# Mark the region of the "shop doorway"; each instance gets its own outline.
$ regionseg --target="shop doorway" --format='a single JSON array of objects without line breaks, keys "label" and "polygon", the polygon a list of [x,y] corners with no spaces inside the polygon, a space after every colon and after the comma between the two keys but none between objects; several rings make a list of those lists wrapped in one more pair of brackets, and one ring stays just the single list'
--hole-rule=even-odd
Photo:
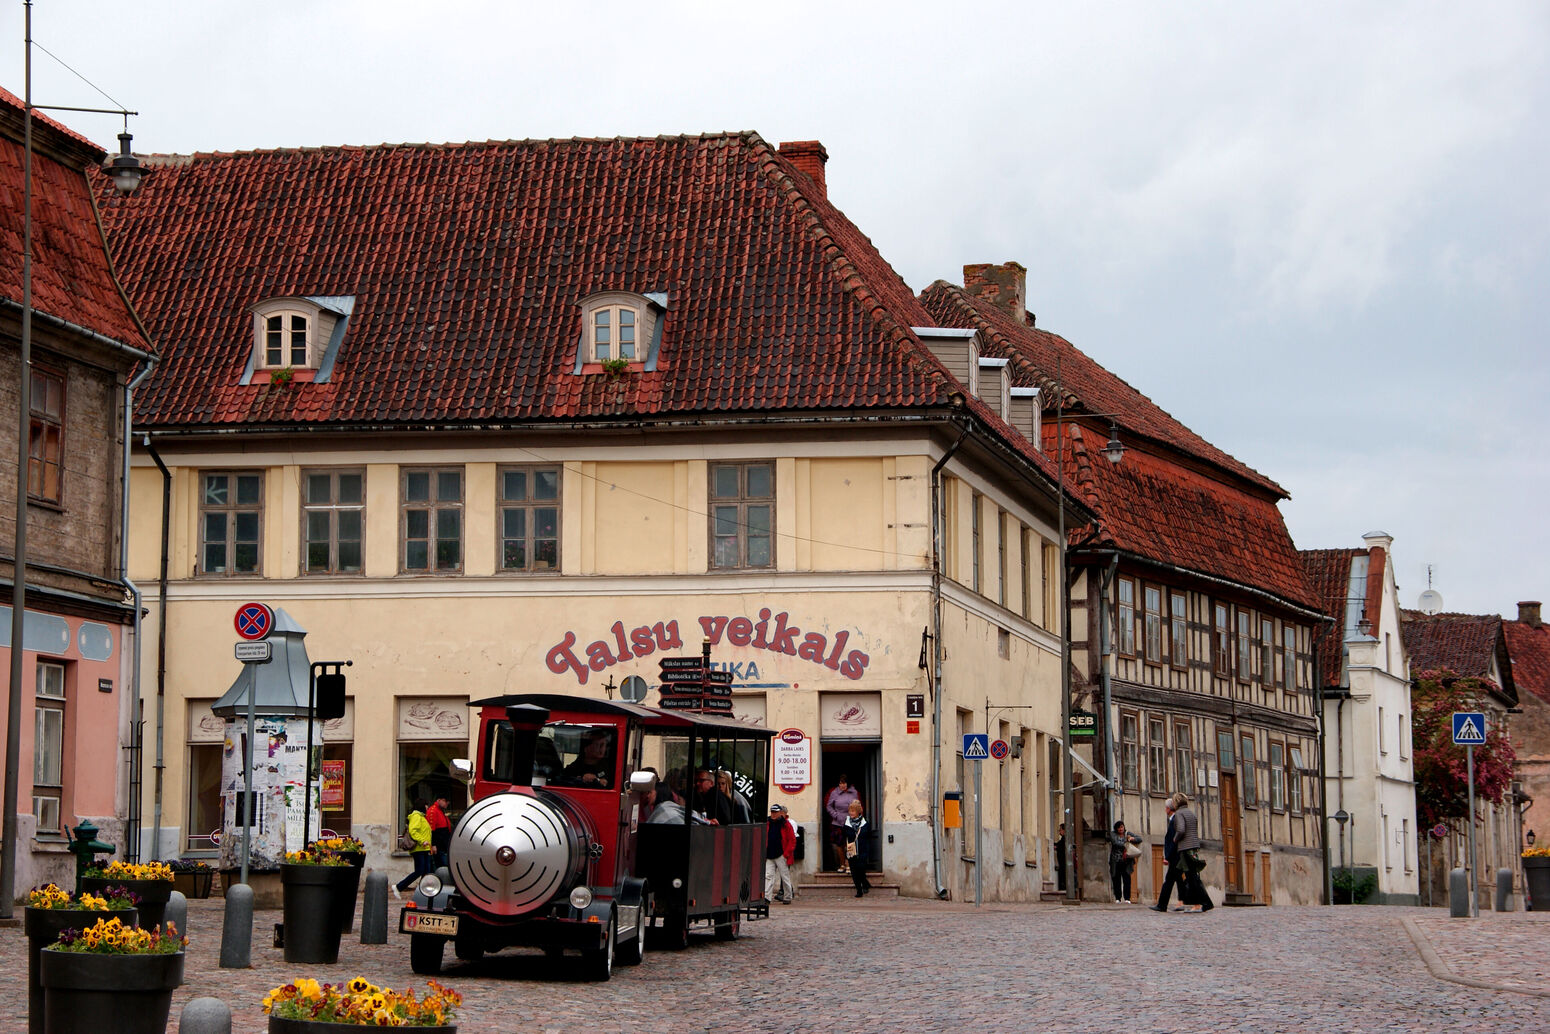
[{"label": "shop doorway", "polygon": [[829,793],[837,784],[840,776],[844,775],[859,794],[872,836],[869,855],[871,862],[870,871],[881,871],[886,838],[882,831],[882,775],[880,742],[825,742],[820,745],[820,806],[818,819],[821,841],[824,845],[822,872],[838,871],[840,854],[832,844],[832,833],[826,808]]}]

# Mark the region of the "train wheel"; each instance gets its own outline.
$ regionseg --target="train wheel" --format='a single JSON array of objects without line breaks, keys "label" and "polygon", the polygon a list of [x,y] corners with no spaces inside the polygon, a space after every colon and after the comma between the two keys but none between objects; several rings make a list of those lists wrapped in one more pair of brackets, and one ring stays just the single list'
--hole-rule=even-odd
[{"label": "train wheel", "polygon": [[620,948],[618,960],[621,965],[638,965],[642,962],[645,953],[647,932],[651,924],[648,905],[643,903],[638,912],[634,938]]},{"label": "train wheel", "polygon": [[582,961],[587,976],[596,981],[606,981],[611,978],[616,951],[617,933],[617,917],[610,915],[605,942],[601,948],[583,950]]},{"label": "train wheel", "polygon": [[454,953],[459,960],[466,961],[477,961],[483,957],[485,950],[482,937],[471,928],[465,932],[460,932],[453,941]]},{"label": "train wheel", "polygon": [[740,921],[741,915],[740,910],[735,909],[727,913],[723,913],[714,926],[716,939],[729,941],[738,939],[740,932]]},{"label": "train wheel", "polygon": [[415,934],[410,939],[410,958],[411,968],[414,973],[424,975],[436,975],[441,972],[443,955],[446,942],[445,938],[439,936]]}]

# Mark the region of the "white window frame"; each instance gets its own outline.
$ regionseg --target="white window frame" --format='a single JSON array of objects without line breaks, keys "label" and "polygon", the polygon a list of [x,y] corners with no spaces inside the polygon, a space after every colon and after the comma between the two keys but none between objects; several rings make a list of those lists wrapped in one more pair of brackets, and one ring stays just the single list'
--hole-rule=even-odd
[{"label": "white window frame", "polygon": [[[64,758],[67,715],[66,664],[39,658],[35,670],[35,708],[33,792],[33,813],[37,821],[36,833],[46,835],[63,835]],[[47,767],[49,752],[44,746],[52,742],[52,771]]]},{"label": "white window frame", "polygon": [[[608,291],[589,297],[582,304],[583,336],[581,346],[581,362],[593,364],[622,360],[633,366],[643,365],[648,356],[651,335],[654,331],[654,315],[646,298],[630,292]],[[620,330],[627,325],[631,328],[631,338],[628,354],[624,354],[624,345],[620,340]],[[607,342],[600,342],[599,338],[606,329]]]},{"label": "white window frame", "polygon": [[[285,297],[266,300],[253,308],[253,367],[255,371],[271,371],[283,369],[316,369],[321,359],[325,343],[321,338],[322,319],[319,307],[301,298]],[[279,361],[274,361],[270,354],[270,336],[278,332]],[[296,355],[298,330],[302,334],[300,362]],[[276,320],[279,325],[271,327]]]}]

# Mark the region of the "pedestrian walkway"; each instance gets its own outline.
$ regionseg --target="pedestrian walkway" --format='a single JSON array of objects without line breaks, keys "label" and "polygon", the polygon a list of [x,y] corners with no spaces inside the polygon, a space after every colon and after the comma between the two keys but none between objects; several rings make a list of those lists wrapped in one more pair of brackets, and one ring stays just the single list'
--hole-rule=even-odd
[{"label": "pedestrian walkway", "polygon": [[1453,918],[1436,910],[1420,910],[1418,914],[1404,916],[1404,923],[1433,976],[1472,987],[1513,991],[1550,999],[1550,912],[1484,912],[1477,918]]}]

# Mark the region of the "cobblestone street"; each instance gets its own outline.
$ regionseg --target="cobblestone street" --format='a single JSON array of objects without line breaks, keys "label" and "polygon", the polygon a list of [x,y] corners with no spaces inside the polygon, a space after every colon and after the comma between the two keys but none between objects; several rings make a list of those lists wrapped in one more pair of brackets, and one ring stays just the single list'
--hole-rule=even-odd
[{"label": "cobblestone street", "polygon": [[[1159,915],[1139,906],[962,906],[903,900],[780,906],[771,920],[744,924],[742,940],[726,945],[701,936],[685,952],[651,952],[641,968],[620,968],[606,985],[578,981],[540,955],[503,954],[472,965],[455,962],[449,950],[443,980],[464,994],[461,1031],[927,1031],[1029,1029],[1088,1031],[1550,1031],[1550,913],[1507,914],[1455,921],[1439,910],[1373,907],[1217,909],[1206,915]],[[182,1005],[195,996],[216,996],[231,1005],[237,1033],[265,1030],[260,1001],[267,989],[302,975],[340,982],[358,974],[398,989],[425,984],[409,970],[407,938],[392,932],[389,945],[363,946],[347,933],[337,967],[287,967],[269,941],[279,912],[258,912],[250,971],[218,969],[222,901],[191,901],[187,981],[174,998],[172,1032]],[[13,975],[17,1007],[4,1013],[0,1033],[25,1032],[25,939],[19,929],[0,929],[0,961]]]}]

